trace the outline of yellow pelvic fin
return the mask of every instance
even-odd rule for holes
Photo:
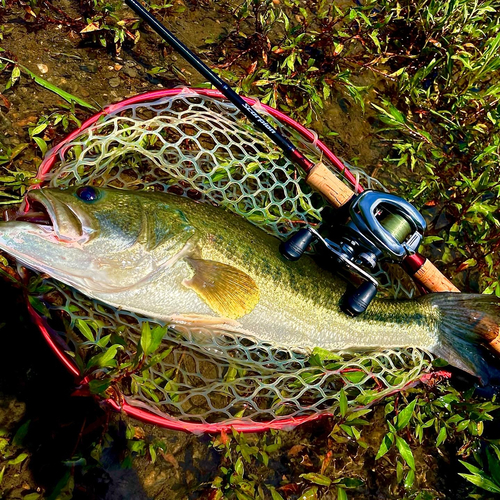
[[[194,290],[207,304],[213,311],[222,316],[233,319],[237,319],[252,311],[258,302],[260,294],[258,286],[249,275],[231,266],[218,262],[203,259],[187,258],[186,260],[194,270],[194,276],[189,280],[184,280],[184,285]]]

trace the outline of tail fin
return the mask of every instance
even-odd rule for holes
[[[500,382],[500,298],[492,295],[449,293],[436,293],[422,297],[421,301],[427,301],[440,310],[439,326],[440,332],[440,344],[432,351],[438,356],[443,358],[453,365],[471,374],[479,377],[483,385]]]

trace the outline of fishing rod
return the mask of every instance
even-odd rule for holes
[[[289,140],[284,136],[206,65],[136,0],[125,0],[126,4],[137,14],[188,62],[279,147],[288,159],[303,170],[306,182],[320,193],[336,208],[342,210],[346,224],[341,226],[338,237],[333,241],[324,237],[310,226],[300,230],[281,246],[281,253],[290,260],[297,260],[312,242],[321,242],[330,253],[338,266],[361,278],[362,284],[353,291],[346,293],[342,306],[346,313],[354,316],[364,312],[376,294],[378,283],[371,274],[379,260],[400,263],[405,271],[428,291],[459,291],[431,262],[417,252],[426,224],[421,214],[408,202],[399,196],[370,190],[363,191],[358,194],[337,177],[323,162],[313,163]],[[354,178],[339,160],[337,166],[353,182]]]

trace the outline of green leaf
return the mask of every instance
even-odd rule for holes
[[[403,476],[404,468],[402,462],[399,460],[397,460],[396,471],[397,482],[398,484],[401,483]]]
[[[356,384],[360,382],[364,379],[366,378],[366,374],[367,373],[362,370],[358,370],[360,371],[355,371],[347,372],[343,373],[343,377],[353,384]]]
[[[22,143],[18,145],[11,151],[10,158],[11,161],[17,157],[21,152],[29,146],[29,143]]]
[[[302,474],[299,476],[309,481],[322,486],[330,486],[332,481],[331,480],[331,479],[321,474],[317,473],[305,473],[307,474]]]
[[[364,481],[360,479],[354,478],[344,478],[339,481],[338,480],[334,481],[336,483],[343,486],[345,488],[357,488],[363,485]]]
[[[406,462],[411,469],[415,470],[415,463],[412,451],[407,442],[402,438],[396,435],[396,445],[402,457]]]
[[[436,443],[436,447],[439,447],[445,440],[447,436],[447,432],[446,427],[442,427],[438,435]]]
[[[38,137],[33,137],[33,139],[39,148],[42,154],[44,157],[48,149],[47,144],[42,138]]]
[[[145,355],[149,355],[149,350],[151,343],[151,329],[148,321],[145,321],[142,326],[141,336],[140,340],[140,344]]]
[[[87,365],[87,369],[96,366],[103,368],[104,367],[112,367],[117,365],[116,360],[114,359],[119,349],[124,348],[120,345],[115,344],[110,346],[107,350],[97,355],[92,357],[89,361]]]
[[[316,356],[320,361],[335,360],[340,360],[343,358],[337,354],[339,353],[335,353],[326,349],[315,347],[312,352],[311,357]],[[321,367],[321,364],[317,365]]]
[[[74,482],[74,478],[71,471],[67,471],[67,472],[61,479],[56,486],[47,500],[71,500],[73,497]]]
[[[318,492],[318,488],[317,486],[313,486],[311,487],[306,489],[299,498],[299,500],[317,500],[318,498],[317,494]]]
[[[348,497],[346,492],[343,488],[339,487],[337,489],[337,500],[348,500]]]
[[[65,100],[70,103],[74,103],[78,104],[83,107],[93,110],[97,110],[98,109],[88,103],[82,99],[75,96],[61,89],[55,85],[49,82],[38,76],[34,73],[24,66],[20,65],[9,59],[0,56],[0,60],[3,60],[17,65],[12,72],[13,75],[17,66],[17,70],[20,74],[19,68],[25,73],[29,75],[36,83],[46,89],[55,93]]]
[[[409,404],[398,414],[395,426],[398,431],[404,429],[409,423],[415,408],[417,400],[415,399]]]
[[[77,318],[76,322],[76,326],[81,333],[91,342],[95,342],[95,339],[91,329],[85,321]]]
[[[32,493],[31,493],[23,497],[22,496],[23,500],[37,500],[41,498],[41,494],[39,493],[34,492]]]
[[[347,415],[346,422],[350,422],[354,420],[362,420],[358,418],[361,417],[367,414],[373,410],[366,408],[364,409],[358,410],[351,413],[349,413],[348,417]],[[362,421],[365,422],[367,421]]]
[[[166,327],[158,325],[152,329],[151,334],[151,343],[149,349],[149,354],[151,354],[155,352],[159,347],[166,333],[167,329],[167,327]]]
[[[483,475],[484,473],[481,469],[471,464],[461,460],[459,460],[461,464],[465,466],[469,471],[470,472],[476,475]]]
[[[21,446],[25,437],[26,437],[31,420],[29,420],[23,424],[17,431],[13,438],[12,443],[15,446]]]
[[[244,475],[244,465],[241,457],[239,457],[236,462],[235,467],[235,473],[239,476],[243,477]]]
[[[30,131],[30,134],[32,137],[37,135],[44,131],[47,128],[48,124],[49,123],[44,123],[37,125],[35,128]]]
[[[344,388],[341,388],[340,393],[339,403],[340,411],[342,417],[345,417],[347,412],[348,404],[347,398],[345,393]]]
[[[284,498],[277,492],[275,488],[268,485],[265,486],[270,490],[271,494],[272,500],[284,500]]]
[[[486,453],[488,462],[488,468],[493,480],[500,486],[500,451],[497,446],[491,445],[486,449]]]
[[[111,383],[111,379],[93,379],[88,384],[90,392],[93,394],[103,394],[110,385]]]
[[[19,455],[14,459],[7,461],[8,465],[16,465],[23,462],[29,456],[28,453],[22,453]]]
[[[6,468],[6,466],[4,466],[0,472],[0,486],[1,486]]]
[[[157,456],[156,451],[152,443],[151,445],[150,443],[149,447],[149,451],[151,458],[151,460],[153,464],[156,462],[156,458]]]
[[[12,82],[16,82],[20,79],[21,73],[21,72],[18,64],[16,64],[13,69],[11,75],[11,79],[14,81]]]
[[[388,452],[392,445],[394,441],[394,434],[390,432],[389,432],[383,438],[375,459],[376,460],[377,460],[383,456]]]
[[[463,477],[475,485],[490,492],[495,493],[500,493],[500,487],[498,486],[490,480],[482,476],[469,474],[459,473],[459,475]]]
[[[405,480],[404,485],[404,486],[406,489],[410,489],[413,485],[415,478],[415,472],[412,468],[408,473]]]
[[[30,304],[33,308],[34,309],[43,316],[47,318],[50,318],[50,312],[48,308],[46,306],[43,301],[42,301],[38,298],[32,295],[28,295],[28,300]]]
[[[102,348],[104,349],[110,341],[111,339],[112,334],[109,334],[105,336],[100,338],[98,342],[97,340],[97,345]],[[120,345],[122,345],[121,343]]]

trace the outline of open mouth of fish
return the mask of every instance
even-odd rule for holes
[[[14,221],[28,222],[39,225],[49,226],[53,226],[53,222],[45,205],[37,200],[28,200],[29,195],[27,195],[20,208],[16,212],[10,211],[6,211],[5,216],[6,221]]]
[[[38,189],[32,190],[27,193],[23,202],[17,211],[7,211],[3,214],[6,222],[26,222],[32,224],[63,241],[81,241],[86,235],[82,218],[71,206],[56,199],[50,195],[50,191]]]

